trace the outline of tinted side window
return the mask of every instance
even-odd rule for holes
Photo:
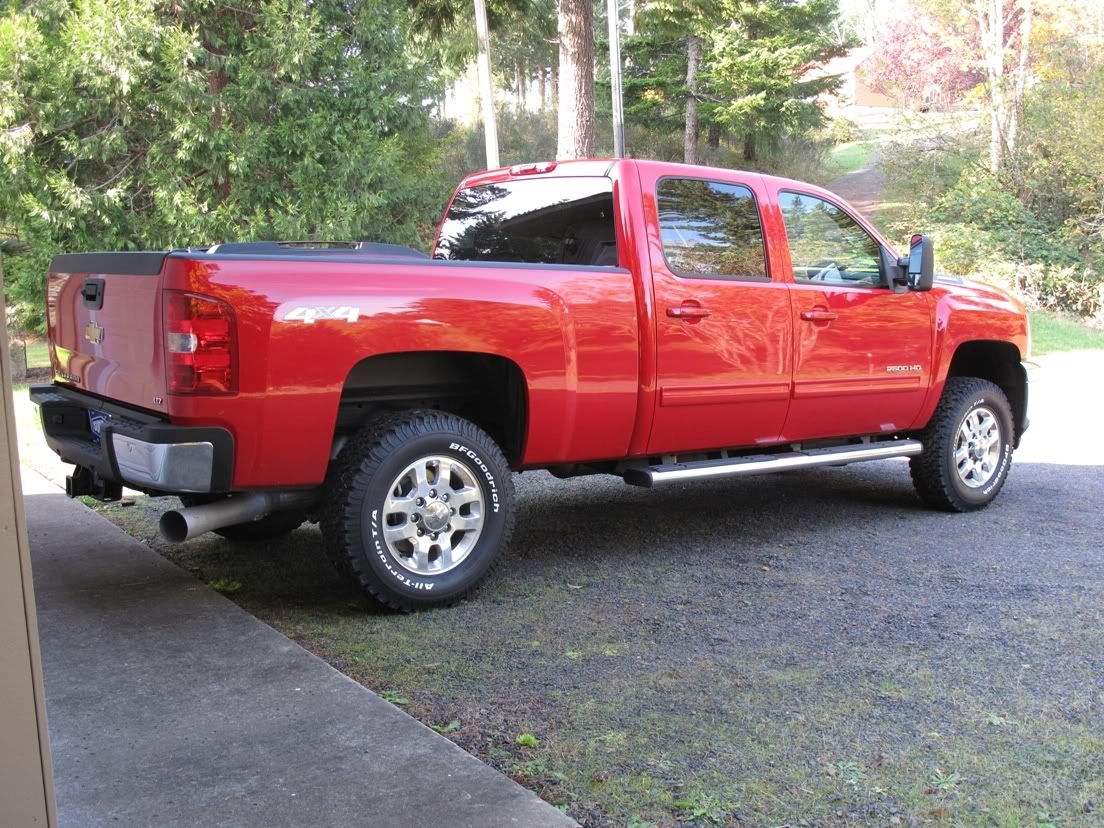
[[[660,232],[665,257],[670,268],[681,275],[699,278],[763,278],[767,277],[762,230],[757,207],[751,191],[745,186],[695,179],[664,179],[658,184],[657,193]]]
[[[780,193],[779,202],[785,225],[796,280],[853,286],[880,286],[882,282],[880,270],[880,247],[855,220],[840,208],[822,199],[810,195],[791,193]]]
[[[605,178],[545,178],[502,182],[466,188],[456,195],[443,223],[434,256],[439,259],[609,266],[618,266],[613,213],[612,181]]]

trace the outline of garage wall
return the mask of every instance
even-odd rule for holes
[[[16,438],[6,320],[0,313],[0,382],[3,392],[3,404],[0,408],[0,824],[14,826],[56,826],[37,628]],[[0,289],[0,311],[4,307]],[[0,261],[0,285],[2,281],[2,265]]]

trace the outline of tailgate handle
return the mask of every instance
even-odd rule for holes
[[[99,310],[103,308],[105,280],[101,278],[90,278],[84,282],[81,293],[83,300],[84,307],[92,309]]]

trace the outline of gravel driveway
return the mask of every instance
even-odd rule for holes
[[[1049,357],[1043,381],[1033,387],[1032,425],[1001,498],[980,514],[950,515],[924,510],[913,493],[904,460],[645,491],[599,476],[560,483],[542,472],[519,476],[519,530],[503,574],[470,602],[451,610],[403,616],[375,612],[328,570],[316,529],[300,530],[284,543],[234,547],[217,538],[166,548],[155,537],[158,501],[106,508],[103,513],[205,580],[215,582],[251,611],[590,825],[693,824],[781,825],[912,824],[1031,826],[1104,825],[1104,447],[1099,438],[1103,353],[1085,352]],[[536,736],[536,746],[518,746],[521,733]]]

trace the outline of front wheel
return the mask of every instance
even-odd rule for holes
[[[328,554],[363,590],[388,607],[406,611],[454,604],[476,590],[491,574],[509,541],[513,527],[513,487],[508,464],[494,440],[473,424],[452,414],[434,411],[414,411],[386,417],[369,424],[345,445],[328,478],[321,524]]]
[[[1012,460],[1013,418],[1008,400],[1002,390],[991,382],[977,378],[953,377],[948,379],[935,413],[921,437],[925,451],[909,460],[915,489],[925,502],[938,509],[960,512],[974,511],[983,508],[995,499],[1006,481]]]

